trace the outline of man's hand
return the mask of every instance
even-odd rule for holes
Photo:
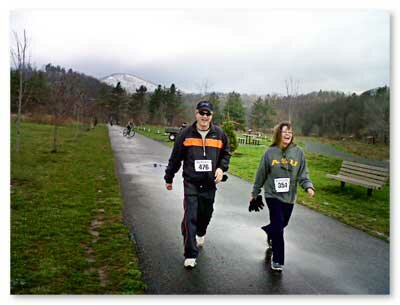
[[[215,179],[214,181],[216,185],[217,183],[218,185],[219,181],[220,183],[223,177],[223,173],[222,169],[218,168],[217,167],[215,174]]]
[[[313,189],[312,188],[308,188],[307,191],[309,197],[313,197],[315,193]]]
[[[172,190],[173,189],[172,184],[173,183],[166,183],[165,185],[167,190]]]

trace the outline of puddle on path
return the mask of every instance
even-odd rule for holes
[[[152,175],[156,175],[165,174],[166,164],[165,164],[157,162],[148,163],[144,163],[143,164],[137,163],[123,163],[124,171],[127,174],[135,174]]]

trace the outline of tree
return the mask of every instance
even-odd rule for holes
[[[228,121],[232,120],[237,123],[239,128],[243,129],[245,126],[245,109],[244,107],[239,93],[235,93],[234,91],[228,94],[228,98],[226,103],[224,109],[225,120],[229,120]]]
[[[231,121],[225,121],[222,126],[223,131],[224,130],[227,135],[229,143],[230,148],[230,152],[232,153],[237,149],[238,145],[238,143],[235,131],[235,126],[233,122]]]
[[[208,95],[209,90],[213,87],[212,81],[211,83],[208,79],[203,79],[203,81],[199,84],[196,85],[196,86],[199,91],[203,96]]]
[[[23,32],[23,40],[21,40],[16,32],[13,32],[16,45],[15,48],[11,48],[11,53],[14,64],[19,74],[19,80],[18,101],[16,127],[16,151],[19,152],[20,148],[20,130],[22,110],[22,101],[24,94],[25,77],[25,73],[27,62],[27,57],[26,59],[28,48],[28,40],[25,29]]]
[[[126,92],[122,87],[120,83],[119,81],[117,84],[113,89],[111,93],[111,115],[118,125],[121,122],[123,115],[127,109],[127,105]]]
[[[374,94],[366,95],[363,96],[365,100],[365,128],[368,135],[381,140],[382,143],[389,144],[390,120],[390,93],[389,88],[385,86],[385,87],[378,88]]]
[[[136,93],[132,94],[128,107],[129,114],[131,118],[135,124],[141,124],[145,122],[147,117],[147,97],[146,95],[147,89],[145,86],[141,85],[137,90],[136,88]]]
[[[275,112],[271,105],[267,99],[263,100],[260,96],[252,106],[250,116],[250,126],[253,128],[258,129],[262,129],[264,130],[268,128],[273,127],[273,121],[272,119],[275,114]]]
[[[290,79],[285,79],[285,84],[287,95],[288,101],[289,99],[288,110],[288,119],[291,123],[293,118],[292,115],[292,104],[293,100],[295,100],[298,94],[299,90],[299,81],[294,79],[291,77],[288,78]]]
[[[218,95],[214,92],[212,93],[211,93],[209,97],[209,101],[213,104],[213,111],[214,113],[213,118],[213,122],[217,124],[222,124],[223,122],[223,118],[224,118],[223,114],[221,110],[221,102]]]
[[[181,98],[174,84],[171,84],[170,88],[164,92],[164,99],[163,99],[165,107],[165,116],[167,123],[167,124],[172,125],[175,117],[182,111],[182,103]]]
[[[164,93],[165,92],[161,86],[160,84],[150,97],[148,107],[149,115],[149,119],[151,123],[162,123],[162,117],[164,117],[164,110],[162,106],[163,106]]]
[[[60,79],[59,81],[53,83],[51,88],[50,99],[49,107],[52,115],[53,125],[54,126],[53,131],[53,148],[51,152],[56,153],[58,150],[58,128],[62,121],[67,111],[70,106],[68,103],[69,99],[69,89],[64,79]]]

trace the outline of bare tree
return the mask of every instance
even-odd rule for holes
[[[69,110],[74,103],[76,96],[71,95],[71,88],[64,78],[60,80],[55,81],[52,86],[50,95],[49,108],[52,114],[53,126],[54,126],[53,133],[53,146],[52,153],[58,153],[58,128],[65,119]]]
[[[204,97],[208,96],[208,95],[210,91],[213,86],[213,85],[208,79],[204,79],[201,83],[196,85],[197,88]]]
[[[285,83],[286,91],[288,99],[288,119],[291,123],[293,118],[292,115],[293,115],[292,110],[292,101],[298,96],[299,88],[299,81],[294,79],[291,77],[288,78],[290,79],[285,79]]]
[[[21,40],[18,35],[14,30],[13,33],[16,45],[14,48],[11,48],[11,54],[15,67],[19,74],[19,82],[18,103],[18,107],[16,125],[16,151],[18,152],[20,149],[20,131],[22,108],[22,102],[24,93],[25,81],[25,73],[27,64],[27,60],[26,58],[29,45],[27,35],[24,29],[23,35],[23,39]]]

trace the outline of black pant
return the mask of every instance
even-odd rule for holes
[[[184,243],[184,254],[185,258],[196,258],[198,255],[198,250],[195,235],[204,236],[211,219],[213,211],[213,206],[216,190],[215,186],[209,187],[202,185],[197,185],[186,182],[184,182],[184,215],[181,226]]]
[[[277,199],[273,198],[266,198],[267,205],[269,210],[270,222],[271,223],[261,228],[268,234],[268,238],[272,240],[272,245],[273,261],[282,265],[284,265],[284,228],[287,226],[293,210],[294,204],[284,203]]]

